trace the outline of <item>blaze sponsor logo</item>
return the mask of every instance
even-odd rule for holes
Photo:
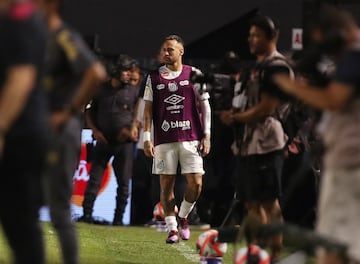
[[[174,82],[169,82],[168,85],[168,89],[170,92],[174,92],[178,90],[178,87],[176,83]]]
[[[189,80],[184,80],[179,82],[180,86],[184,86],[189,85]]]
[[[92,164],[87,162],[87,151],[86,144],[83,143],[81,147],[80,161],[77,169],[74,175],[73,180],[73,184],[72,203],[78,206],[82,206],[82,203],[84,198],[84,194],[88,180],[89,180],[89,174]],[[98,196],[105,190],[107,186],[110,181],[112,171],[112,167],[109,162],[103,174],[103,176],[98,194]]]
[[[191,128],[191,124],[190,120],[186,120],[184,121],[170,121],[171,128],[181,128],[183,130],[187,130]]]
[[[164,120],[161,127],[163,130],[163,131],[167,132],[170,128],[170,125],[168,121]]]
[[[164,120],[162,124],[162,128],[166,133],[170,128],[172,129],[174,129],[181,128],[182,130],[186,130],[191,129],[191,124],[190,120],[178,121],[170,121]]]

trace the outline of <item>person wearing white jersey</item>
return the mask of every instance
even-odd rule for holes
[[[147,79],[144,96],[145,103],[144,116],[144,151],[146,155],[154,158],[153,167],[153,174],[160,174],[161,201],[164,207],[165,219],[169,232],[166,242],[171,244],[179,242],[179,235],[184,240],[189,240],[190,234],[187,218],[200,194],[202,189],[203,159],[210,151],[210,137],[211,111],[209,101],[209,94],[201,89],[200,85],[194,84],[190,81],[191,72],[196,68],[182,64],[182,57],[184,53],[184,43],[180,36],[174,35],[167,36],[162,44],[161,61],[165,63],[154,71],[150,73]],[[179,213],[179,231],[176,217],[174,211],[175,205],[174,186],[179,162],[181,169],[181,174],[185,176],[187,181],[187,186]],[[154,144],[150,137],[150,132],[152,121],[154,126]]]

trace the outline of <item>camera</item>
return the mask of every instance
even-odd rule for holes
[[[198,71],[192,71],[191,76],[190,74],[190,79],[192,83],[206,84],[206,88],[203,89],[203,92],[208,92],[210,95],[210,103],[213,109],[216,111],[229,110],[232,106],[232,102],[234,95],[234,89],[236,81],[231,75],[215,73],[202,73]]]

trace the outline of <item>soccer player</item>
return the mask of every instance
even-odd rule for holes
[[[190,74],[196,68],[182,64],[182,57],[184,53],[184,43],[180,36],[170,34],[163,42],[159,60],[165,64],[148,75],[144,97],[145,102],[144,117],[144,151],[146,155],[154,158],[153,167],[153,174],[160,174],[161,201],[164,207],[165,219],[169,232],[166,243],[177,243],[180,237],[184,240],[191,238],[187,218],[200,194],[202,186],[202,177],[204,173],[202,157],[208,154],[210,150],[210,136],[211,110],[208,100],[210,94],[201,90],[199,85],[194,85],[190,80]],[[178,216],[180,230],[178,230],[178,223],[174,211],[175,206],[174,187],[179,162],[181,169],[181,173],[186,177],[187,186]],[[152,121],[154,126],[154,144],[151,140],[150,132]]]

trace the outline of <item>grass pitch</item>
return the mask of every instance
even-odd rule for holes
[[[80,262],[86,264],[171,264],[184,264],[199,263],[199,256],[196,251],[196,239],[205,230],[192,230],[190,241],[182,241],[178,244],[170,245],[165,243],[167,233],[157,232],[155,228],[145,227],[132,227],[128,226],[120,227],[93,225],[82,223],[77,223],[77,228],[79,240],[80,254]],[[46,255],[47,263],[52,264],[61,264],[61,252],[55,231],[49,223],[43,223],[43,230],[46,247]],[[6,241],[2,232],[0,232],[0,264],[6,264],[11,263],[11,256]],[[228,249],[223,258],[223,264],[232,264],[234,248],[234,244],[228,244]],[[236,245],[237,248],[245,245]]]

